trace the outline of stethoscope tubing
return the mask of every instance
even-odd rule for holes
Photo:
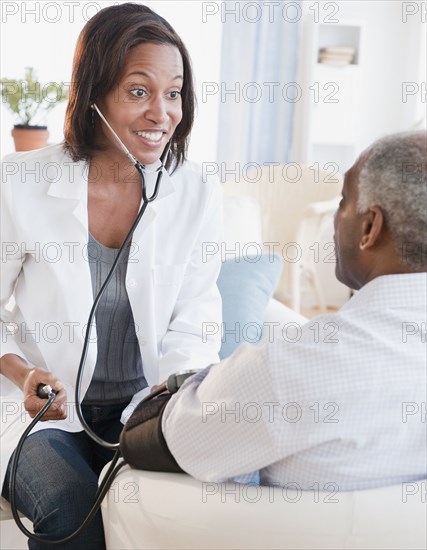
[[[115,454],[95,496],[95,502],[91,510],[80,527],[65,538],[58,540],[51,540],[40,537],[28,530],[22,522],[17,511],[15,495],[16,476],[19,457],[26,439],[34,427],[54,402],[56,395],[56,391],[51,391],[47,402],[24,431],[13,454],[10,468],[9,495],[12,514],[19,529],[29,538],[41,544],[55,545],[68,543],[79,535],[84,528],[93,518],[99,509],[102,501],[117,473],[127,463],[123,461],[117,465],[120,456],[119,443],[110,443],[99,437],[88,425],[82,413],[80,401],[81,386],[84,368],[86,361],[92,324],[99,302],[118,265],[123,252],[130,242],[135,231],[149,203],[154,201],[158,195],[165,165],[171,146],[171,139],[160,157],[161,165],[156,172],[158,172],[153,192],[149,197],[147,193],[144,172],[145,167],[136,159],[134,164],[141,177],[142,197],[142,203],[136,218],[124,240],[119,250],[111,268],[103,284],[95,297],[88,319],[84,342],[76,379],[75,396],[75,404],[78,417],[87,435],[97,443],[105,448],[115,450]],[[143,402],[155,397],[167,389],[167,385],[163,385],[141,401]]]
[[[142,204],[137,216],[133,224],[125,238],[119,250],[111,268],[105,280],[95,298],[88,318],[82,352],[76,379],[75,396],[75,404],[78,417],[82,425],[88,436],[97,443],[102,446],[109,449],[118,449],[119,443],[111,443],[104,440],[94,433],[86,421],[81,410],[80,398],[82,378],[87,355],[92,327],[92,323],[100,300],[112,277],[123,253],[126,248],[130,243],[135,230],[139,223],[149,203],[154,201],[158,195],[163,174],[164,163],[167,158],[170,148],[170,140],[161,157],[161,165],[158,172],[154,189],[151,195],[147,196],[144,168],[137,160],[135,166],[141,176],[142,198]]]

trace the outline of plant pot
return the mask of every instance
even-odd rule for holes
[[[47,146],[47,142],[49,135],[49,133],[46,126],[35,126],[15,125],[12,131],[12,135],[14,139],[16,151],[28,151],[41,148]]]

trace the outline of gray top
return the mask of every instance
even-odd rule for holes
[[[148,385],[144,375],[140,350],[136,334],[135,325],[125,284],[126,273],[129,254],[129,248],[124,251],[114,274],[102,296],[95,315],[96,323],[98,355],[93,377],[84,399],[84,404],[111,404],[129,401],[133,395]],[[119,250],[106,247],[97,241],[89,233],[88,256],[92,281],[93,293],[95,297],[106,278]]]

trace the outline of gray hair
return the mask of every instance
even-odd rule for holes
[[[363,213],[373,206],[381,207],[388,228],[404,263],[415,269],[423,268],[427,263],[427,135],[425,131],[416,131],[397,134],[385,137],[374,143],[362,156],[358,187],[359,195],[357,207],[359,213]]]

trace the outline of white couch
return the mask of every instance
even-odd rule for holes
[[[2,500],[0,507],[0,550],[25,550],[28,548],[27,543],[27,539],[23,533],[19,530],[14,521],[12,515],[9,504],[6,501]],[[32,526],[31,522],[27,518],[22,518],[24,525],[31,530]]]
[[[330,492],[301,491],[293,487],[282,488],[250,485],[203,483],[183,474],[144,472],[125,467],[116,479],[102,506],[102,510],[108,550],[183,549],[249,549],[313,549],[420,550],[426,548],[427,517],[426,512],[426,481],[357,492],[334,493]]]

